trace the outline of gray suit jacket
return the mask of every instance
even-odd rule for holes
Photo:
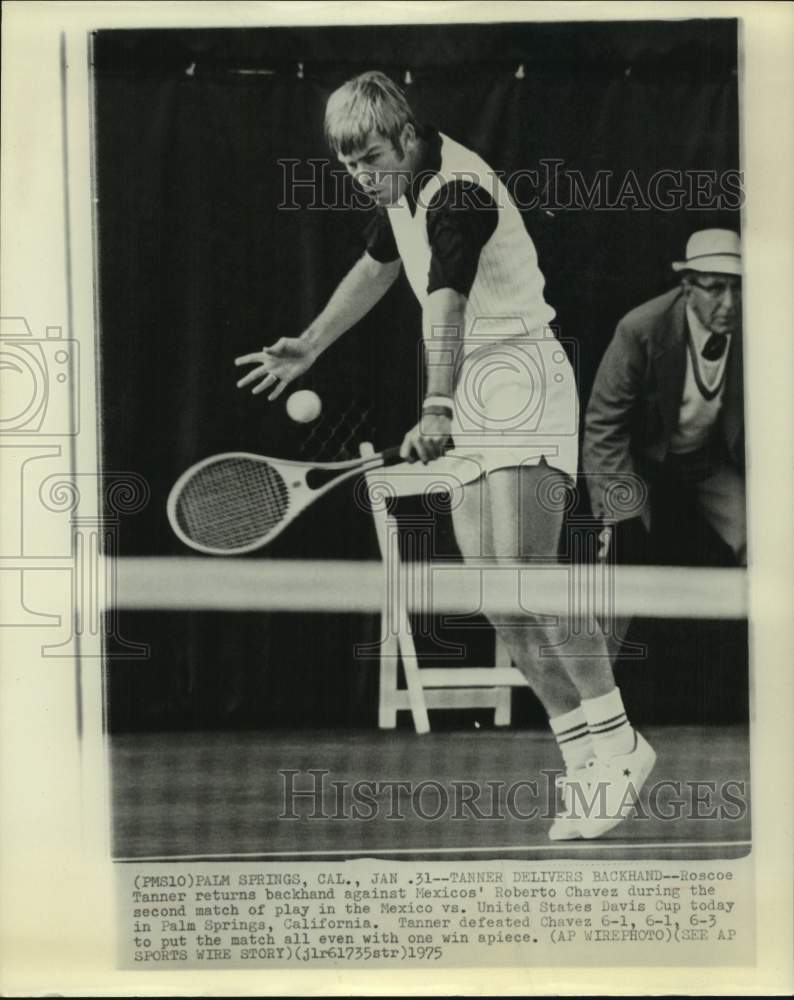
[[[685,378],[688,329],[683,291],[678,287],[634,309],[621,320],[601,362],[586,411],[582,462],[595,515],[619,519],[647,513],[648,471],[666,459],[670,438],[677,425]],[[722,409],[714,438],[722,459],[740,470],[744,469],[744,427],[742,377],[742,333],[732,337]]]

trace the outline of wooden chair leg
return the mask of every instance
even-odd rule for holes
[[[405,590],[405,568],[401,561],[398,543],[398,527],[395,521],[380,504],[373,502],[372,510],[378,544],[384,566],[386,598],[382,619],[383,644],[380,655],[379,725],[383,728],[395,728],[397,709],[404,707],[404,693],[397,688],[397,667],[398,655],[402,660],[406,682],[408,705],[411,711],[417,733],[430,732],[429,720],[409,618],[403,603]],[[374,454],[374,449],[369,442],[360,444],[360,453],[364,458]]]
[[[508,687],[502,687],[497,690],[494,718],[494,725],[499,726],[509,726],[511,722],[512,688]],[[506,647],[496,635],[495,640],[495,668],[508,668],[512,667],[512,660]]]
[[[396,635],[404,671],[409,705],[417,734],[430,732],[430,725],[417,656],[409,618],[404,602],[408,580],[406,574],[411,572],[411,567],[406,568],[400,560],[397,531],[395,523],[394,530],[390,532],[386,549],[387,575],[390,580],[397,580],[397,593],[392,595],[392,602],[389,608],[390,619],[387,623],[388,632]]]
[[[396,728],[399,700],[396,696],[397,687],[399,646],[395,636],[387,636],[382,641],[380,651],[378,728],[385,729],[392,729]],[[381,619],[385,622],[385,613]]]

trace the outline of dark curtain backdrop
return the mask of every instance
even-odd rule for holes
[[[610,170],[612,200],[630,170],[644,187],[658,170],[727,172],[738,168],[737,22],[704,20],[639,23],[516,24],[413,27],[98,32],[94,38],[96,189],[98,200],[103,460],[107,469],[143,473],[153,490],[149,507],[122,524],[121,554],[187,554],[170,532],[164,512],[166,494],[177,475],[198,458],[227,449],[324,460],[356,454],[359,441],[393,444],[416,418],[416,366],[420,345],[418,308],[402,280],[354,331],[328,351],[303,381],[324,398],[323,420],[307,428],[289,422],[283,408],[235,389],[234,357],[304,328],[360,253],[367,210],[313,210],[309,190],[297,191],[298,210],[280,209],[285,171],[279,159],[297,160],[296,175],[307,178],[310,160],[327,160],[322,128],[324,105],[332,90],[356,72],[379,67],[403,82],[417,116],[474,148],[499,170],[538,169],[541,206],[525,211],[564,338],[574,355],[585,401],[599,360],[621,314],[671,285],[670,261],[679,257],[689,232],[705,225],[739,226],[736,204],[678,208],[566,208],[566,185],[544,190],[542,161],[556,160],[591,183],[599,170]],[[150,613],[122,616],[124,637],[152,645],[149,661],[108,663],[111,728],[277,725],[376,725],[376,663],[354,660],[352,646],[377,638],[370,616],[243,615]],[[621,671],[638,716],[679,721],[742,718],[747,711],[746,640],[743,627],[706,623],[676,627],[644,624],[657,652],[650,662]],[[377,556],[371,523],[345,486],[319,503],[267,550],[267,556],[319,559]],[[471,656],[489,655],[489,638],[466,632]],[[517,719],[538,717],[531,697],[516,695]],[[455,554],[449,524],[440,520],[438,551]],[[335,163],[315,167],[330,186]]]

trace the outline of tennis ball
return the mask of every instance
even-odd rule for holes
[[[322,408],[320,397],[314,392],[310,390],[301,390],[291,394],[286,401],[287,413],[291,419],[299,423],[307,423],[316,420],[320,415]]]

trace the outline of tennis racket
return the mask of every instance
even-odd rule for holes
[[[207,554],[230,555],[246,553],[266,545],[276,537],[308,506],[337,485],[362,473],[402,462],[399,446],[369,457],[334,463],[308,463],[270,458],[243,452],[231,452],[209,457],[191,466],[174,484],[167,501],[167,512],[170,523],[178,538],[193,549]]]

